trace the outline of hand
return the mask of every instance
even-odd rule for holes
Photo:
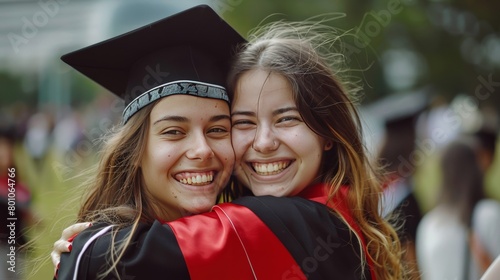
[[[54,243],[53,250],[51,253],[51,258],[56,272],[58,268],[60,261],[60,257],[62,253],[71,251],[73,238],[82,231],[91,226],[91,223],[79,223],[72,225],[63,230],[61,238]]]

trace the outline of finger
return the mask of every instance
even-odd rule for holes
[[[72,225],[63,230],[62,234],[61,239],[66,240],[76,235],[82,231],[87,228],[92,224],[90,223],[78,223],[73,225]]]
[[[52,251],[51,254],[51,259],[54,266],[55,270],[57,270],[59,262],[60,262],[60,254],[58,252]]]
[[[70,252],[72,248],[72,241],[75,236],[82,231],[87,228],[91,226],[91,223],[78,223],[73,225],[72,225],[63,230],[61,238],[54,243],[53,250],[51,253],[51,259],[54,267],[55,273],[59,266],[61,253]]]
[[[60,239],[54,243],[53,250],[53,252],[55,252],[59,254],[66,252],[70,252],[71,246],[72,243],[68,241]]]
[[[56,271],[61,260],[60,259],[61,253],[68,252],[70,252],[72,248],[72,243],[64,240],[59,240],[54,243],[53,251],[51,253],[51,259],[53,264],[55,268]]]

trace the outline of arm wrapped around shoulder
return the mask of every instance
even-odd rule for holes
[[[168,275],[174,279],[190,279],[183,257],[173,233],[169,226],[156,222],[152,225],[139,224],[132,237],[129,237],[133,227],[127,227],[119,230],[103,224],[97,224],[82,232],[74,239],[72,252],[62,254],[57,280],[76,279],[154,279],[161,275]],[[125,244],[126,250],[122,253],[122,248]],[[117,263],[116,261],[121,253],[123,254]]]

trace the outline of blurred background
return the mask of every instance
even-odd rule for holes
[[[438,159],[441,148],[458,135],[486,130],[495,134],[498,130],[498,111],[500,107],[500,1],[448,0],[419,1],[415,0],[364,1],[356,0],[213,0],[209,1],[111,0],[0,0],[0,118],[2,135],[11,141],[12,162],[6,164],[15,165],[17,182],[26,189],[27,197],[24,202],[20,196],[18,211],[23,211],[26,235],[30,250],[19,254],[26,271],[17,279],[50,279],[54,271],[48,258],[54,241],[60,236],[61,230],[74,221],[80,200],[75,195],[75,189],[86,176],[84,172],[96,162],[99,138],[120,121],[123,104],[109,93],[61,62],[60,55],[84,47],[160,19],[194,4],[205,3],[211,6],[244,36],[263,21],[276,19],[301,20],[328,13],[341,13],[343,17],[326,23],[340,29],[347,34],[341,46],[349,67],[355,70],[364,88],[359,97],[368,149],[375,158],[388,133],[390,124],[411,116],[415,129],[414,147],[399,164],[400,169],[412,166],[413,190],[423,214],[436,204],[440,181]],[[488,197],[500,200],[500,167],[497,151],[493,163],[485,175],[485,190]]]

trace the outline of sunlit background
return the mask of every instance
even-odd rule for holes
[[[414,163],[417,169],[415,192],[424,213],[434,206],[439,185],[439,175],[437,159],[440,150],[450,139],[463,132],[473,132],[485,126],[498,131],[498,111],[500,107],[500,1],[444,1],[390,0],[386,1],[322,0],[302,1],[290,0],[137,1],[127,0],[26,0],[10,1],[1,0],[0,6],[0,121],[3,126],[15,125],[15,139],[14,156],[18,181],[27,186],[31,192],[32,223],[28,235],[34,248],[26,256],[26,271],[20,279],[51,279],[53,266],[48,259],[52,244],[59,236],[62,229],[73,221],[80,202],[73,191],[87,175],[80,175],[96,162],[98,146],[97,140],[114,125],[119,123],[122,105],[114,96],[67,66],[59,59],[62,54],[92,44],[152,22],[197,3],[208,3],[244,36],[256,25],[276,19],[302,20],[323,14],[326,18],[335,14],[344,14],[341,18],[327,23],[353,36],[346,36],[343,50],[350,68],[355,69],[363,87],[360,107],[366,126],[367,146],[374,155],[383,138],[384,130],[383,121],[392,115],[405,113],[424,103],[426,110],[419,122],[420,159]],[[500,165],[497,160],[487,174],[486,189],[488,196],[500,199]],[[434,138],[432,132],[438,130],[443,133],[444,137]]]

